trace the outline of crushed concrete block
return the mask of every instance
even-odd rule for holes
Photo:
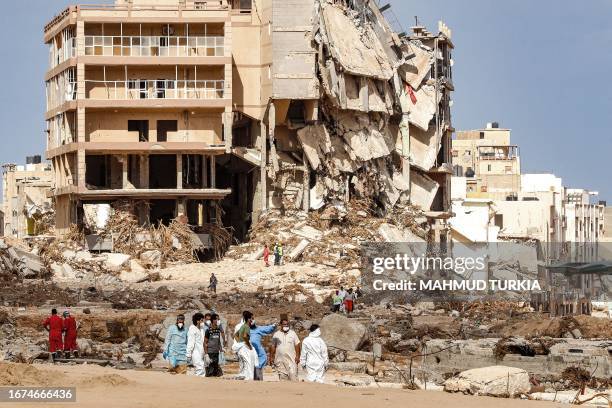
[[[119,276],[120,280],[127,283],[138,283],[146,281],[149,277],[144,268],[139,271],[122,271]]]
[[[288,258],[291,262],[292,261],[299,257],[310,244],[310,241],[307,239],[303,239],[289,254]]]
[[[105,260],[105,264],[106,268],[113,271],[117,271],[127,264],[131,257],[126,254],[114,253],[106,254]]]
[[[130,269],[132,272],[145,273],[146,273],[146,269],[142,266],[138,260],[132,259],[129,262]]]
[[[370,27],[357,27],[353,21],[339,8],[330,4],[322,3],[323,9],[322,27],[326,32],[330,50],[333,57],[343,67],[345,71],[351,74],[385,80],[389,80],[393,75],[393,71],[383,47],[379,39]]]
[[[411,182],[410,199],[412,204],[420,208],[425,211],[428,211],[432,205],[439,188],[439,184],[427,176],[411,170],[411,174],[410,178]]]
[[[291,230],[292,233],[301,237],[312,241],[316,241],[321,239],[323,235],[323,233],[315,228],[312,227],[307,225],[308,226],[305,226],[300,229],[295,229]]]
[[[149,250],[151,251],[146,251],[141,254],[140,257],[141,264],[144,266],[156,267],[156,268],[160,267],[161,261],[161,252],[158,250]]]
[[[347,350],[356,351],[362,345],[366,338],[366,327],[359,322],[339,314],[331,314],[326,316],[321,320],[320,325],[322,336],[328,346],[337,348],[343,350]]]
[[[448,380],[444,383],[444,390],[448,392],[461,392],[474,395],[481,395],[501,397],[513,397],[522,394],[527,394],[531,388],[528,371],[522,369],[504,366],[492,366],[464,371],[458,375]]]
[[[51,265],[51,270],[55,279],[65,279],[69,280],[72,279],[76,279],[76,274],[73,268],[68,264],[59,264],[55,263]]]

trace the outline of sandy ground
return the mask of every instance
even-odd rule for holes
[[[553,403],[467,396],[437,392],[415,391],[373,388],[345,388],[319,384],[269,382],[257,383],[218,379],[203,379],[182,375],[178,376],[159,372],[137,371],[122,371],[94,366],[44,366],[45,375],[58,379],[62,384],[77,386],[77,403],[53,403],[52,407],[93,407],[116,408],[179,407],[184,408],[210,406],[226,408],[256,406],[270,408],[302,408],[308,406],[320,408],[397,407],[401,406],[420,407],[492,407],[500,408],[521,407],[562,407]],[[18,403],[18,407],[41,407],[41,404]]]

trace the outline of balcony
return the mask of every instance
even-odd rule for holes
[[[86,99],[95,100],[129,100],[172,99],[177,100],[182,99],[213,100],[224,99],[225,95],[224,86],[225,80],[136,80],[104,81],[86,80]]]
[[[223,57],[225,53],[225,42],[223,36],[116,36],[86,35],[85,40],[85,56],[102,56],[167,57]]]

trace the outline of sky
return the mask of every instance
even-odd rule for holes
[[[454,54],[454,92],[453,120],[456,130],[478,129],[495,120],[512,131],[512,143],[520,145],[522,172],[556,173],[570,188],[584,188],[600,192],[600,198],[612,202],[612,135],[607,121],[612,117],[612,82],[609,77],[612,66],[612,0],[504,0],[380,0],[390,1],[394,13],[406,32],[414,24],[415,16],[432,31],[437,31],[437,20],[443,20],[453,30]],[[25,163],[26,156],[44,153],[45,145],[44,121],[45,97],[43,77],[48,65],[48,49],[43,43],[43,25],[74,0],[18,0],[4,3],[0,29],[4,44],[3,61],[0,72],[3,82],[0,115],[0,163]]]

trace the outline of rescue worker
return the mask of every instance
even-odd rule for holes
[[[203,314],[198,312],[193,315],[192,320],[193,324],[189,327],[186,351],[187,360],[191,362],[195,369],[195,375],[199,377],[206,377],[206,361],[207,359],[204,353],[204,341],[205,317]]]
[[[183,314],[177,316],[176,324],[169,327],[165,339],[163,351],[163,358],[169,362],[170,370],[177,373],[181,373],[186,371],[187,361],[186,353],[187,339],[187,332],[184,327],[185,317]]]
[[[268,267],[270,266],[269,262],[270,250],[268,245],[266,243],[264,246],[263,257],[264,263],[266,267]]]
[[[280,254],[279,243],[275,243],[273,250],[274,256],[274,264],[275,266],[279,266],[280,264]]]
[[[271,359],[276,369],[279,376],[279,380],[297,381],[297,370],[300,359],[300,341],[295,331],[290,328],[288,319],[283,318],[280,323],[280,330],[275,333],[272,339],[272,344]]]
[[[254,321],[250,327],[250,341],[257,354],[257,363],[254,370],[254,381],[263,381],[263,369],[267,363],[267,354],[261,342],[263,336],[272,334],[276,329],[276,324],[264,326],[257,326]]]
[[[57,309],[53,308],[51,312],[51,316],[46,319],[43,323],[44,328],[49,332],[49,351],[54,359],[57,357],[57,353],[63,351],[62,335],[63,327],[63,323],[62,319],[57,314]]]
[[[252,381],[254,378],[255,367],[257,366],[258,360],[257,353],[251,344],[250,339],[250,326],[254,324],[253,314],[249,311],[244,311],[242,321],[234,328],[234,341],[232,347],[232,351],[238,356],[240,370],[237,378],[243,380]]]
[[[327,369],[329,363],[328,350],[326,345],[321,337],[321,332],[319,326],[314,323],[310,328],[310,335],[303,340],[302,345],[300,361],[300,365],[306,370],[307,374],[306,381],[313,382],[323,383],[325,372]]]
[[[282,243],[279,243],[278,248],[279,258],[279,262],[278,264],[279,266],[283,264],[283,259],[282,259],[284,254],[283,247]]]
[[[75,318],[70,315],[69,311],[64,311],[63,316],[63,324],[64,340],[63,344],[64,348],[64,353],[69,357],[77,353],[78,348],[77,343],[77,336],[78,324]]]

